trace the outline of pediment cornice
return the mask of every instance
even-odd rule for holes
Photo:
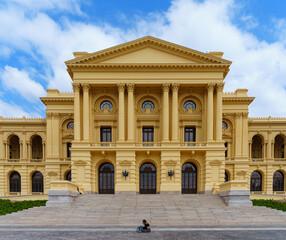
[[[198,51],[179,45],[150,36],[145,37],[141,38],[106,49],[94,53],[90,53],[76,58],[65,62],[68,67],[74,64],[87,64],[92,62],[94,63],[102,61],[115,56],[123,55],[129,52],[146,47],[150,47],[162,50],[163,51],[168,52],[175,55],[179,55],[183,57],[191,60],[195,59],[198,63],[222,64],[226,64],[229,66],[232,62],[212,55],[207,53],[205,53]]]

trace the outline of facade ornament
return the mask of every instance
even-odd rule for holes
[[[242,112],[236,112],[235,115],[235,117],[241,117],[242,116]]]
[[[218,92],[222,92],[224,87],[224,83],[219,83],[215,85],[217,86],[216,87]]]
[[[125,88],[125,84],[123,83],[119,83],[117,84],[118,90],[119,92],[123,92]]]
[[[46,118],[51,118],[52,117],[52,113],[50,112],[46,112]]]
[[[58,174],[58,173],[54,171],[52,171],[48,172],[48,175],[51,176],[57,176]]]
[[[72,83],[74,93],[75,92],[79,92],[80,90],[80,84],[78,83]]]
[[[128,83],[127,86],[128,92],[133,92],[135,87],[135,84],[133,83]]]
[[[55,118],[59,118],[60,114],[58,112],[54,112],[53,114],[52,112],[52,116]]]
[[[164,91],[169,91],[170,85],[170,83],[163,83],[162,86],[163,91],[166,92]]]
[[[247,112],[243,112],[242,115],[244,118],[248,118],[248,114],[250,113]]]
[[[172,83],[172,90],[174,91],[178,91],[179,89],[180,84],[178,83]]]
[[[206,87],[208,89],[206,90],[210,92],[214,90],[214,88],[215,84],[213,83],[208,83]]]
[[[82,83],[82,87],[84,92],[88,92],[90,88],[90,85],[88,83],[84,83],[83,85]]]

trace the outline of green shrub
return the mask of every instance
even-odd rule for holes
[[[4,200],[0,199],[0,215],[4,215],[9,214],[13,212],[22,211],[22,210],[34,207],[45,206],[47,201],[45,200],[27,201],[15,201],[15,202],[8,200]]]
[[[286,202],[281,202],[270,200],[252,200],[254,206],[264,206],[275,209],[279,210],[286,211]]]

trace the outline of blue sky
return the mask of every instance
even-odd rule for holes
[[[11,117],[45,117],[45,107],[38,98],[44,96],[46,88],[57,88],[61,91],[71,91],[71,80],[66,71],[64,61],[71,59],[73,51],[83,51],[94,52],[127,41],[147,35],[151,35],[204,52],[213,51],[224,51],[224,58],[233,61],[230,72],[226,79],[225,91],[234,91],[238,88],[249,88],[249,96],[256,96],[255,100],[250,107],[250,116],[286,116],[286,1],[282,0],[204,0],[175,0],[171,1],[161,0],[146,1],[108,0],[95,1],[87,0],[83,1],[77,0],[0,0],[0,116]]]

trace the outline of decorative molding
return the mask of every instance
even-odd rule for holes
[[[84,92],[88,92],[90,88],[90,84],[86,83],[83,83],[82,86]]]
[[[180,86],[180,84],[178,83],[172,83],[172,91],[175,92],[173,91],[178,91]]]
[[[175,166],[177,163],[178,162],[173,160],[169,160],[167,161],[163,161],[163,164],[166,166]]]
[[[117,83],[118,91],[120,92],[124,92],[125,86],[125,84],[123,83]]]
[[[216,88],[218,92],[222,92],[225,84],[223,83],[218,83],[217,85],[216,83]]]
[[[54,171],[52,171],[48,172],[48,175],[51,176],[57,176],[58,174],[58,173]]]
[[[218,160],[211,160],[213,161],[209,161],[209,164],[212,166],[217,166],[221,165],[222,162]]]
[[[79,92],[80,90],[80,84],[78,83],[72,83],[74,93],[75,92]]]
[[[133,92],[135,88],[135,84],[133,83],[129,83],[128,82],[127,87],[128,92]]]
[[[82,160],[78,160],[73,162],[75,163],[73,164],[78,165],[86,165],[86,162]]]
[[[214,90],[214,88],[215,84],[213,83],[208,83],[206,87],[207,91],[210,92]]]
[[[162,90],[165,92],[169,91],[170,85],[170,83],[163,83],[162,86]]]
[[[241,112],[236,112],[235,115],[235,117],[242,117],[243,113]]]
[[[236,171],[236,175],[240,176],[244,176],[248,173],[246,171],[242,170],[237,172]]]

